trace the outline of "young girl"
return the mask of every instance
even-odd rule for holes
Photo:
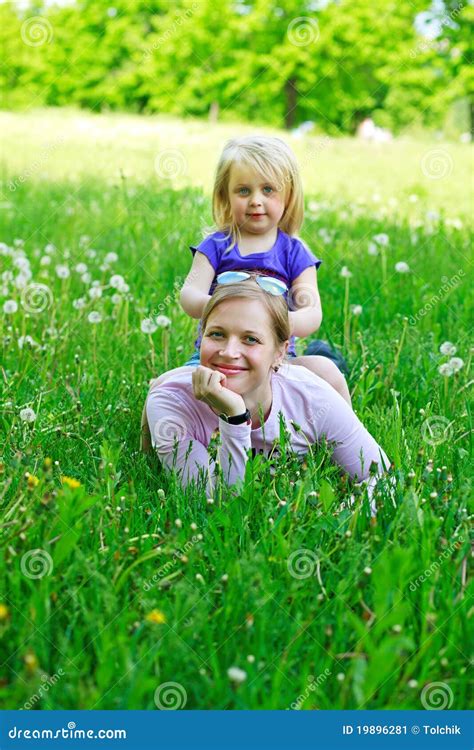
[[[212,203],[213,215],[217,231],[207,237],[196,247],[190,247],[194,255],[192,266],[181,291],[180,300],[183,308],[190,316],[199,319],[217,283],[235,283],[248,277],[249,272],[265,290],[272,294],[284,294],[288,305],[291,334],[288,361],[305,367],[325,380],[351,405],[350,395],[344,376],[330,358],[316,355],[296,356],[295,337],[306,337],[319,329],[322,319],[321,303],[317,285],[316,270],[321,263],[296,236],[302,224],[304,207],[302,186],[296,159],[290,149],[281,139],[258,135],[233,139],[226,144],[217,167]],[[196,341],[196,351],[185,366],[199,364],[200,335]]]

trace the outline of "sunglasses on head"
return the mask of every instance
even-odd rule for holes
[[[236,283],[253,278],[263,290],[275,296],[282,295],[288,291],[286,284],[278,279],[272,277],[241,271],[229,271],[219,274],[216,279],[217,284],[229,284]]]

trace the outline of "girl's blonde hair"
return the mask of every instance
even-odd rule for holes
[[[259,300],[264,306],[268,313],[275,344],[277,347],[290,339],[290,329],[288,307],[283,294],[276,296],[262,290],[254,280],[250,279],[239,283],[217,285],[210,299],[203,310],[201,321],[202,331],[205,331],[210,314],[225,300],[239,298],[250,300]]]
[[[298,166],[294,154],[284,141],[275,137],[254,135],[232,139],[226,143],[217,166],[213,191],[212,206],[213,218],[218,231],[224,232],[233,239],[230,248],[237,244],[240,238],[239,229],[233,220],[230,203],[229,188],[230,172],[233,164],[240,164],[250,166],[275,185],[279,191],[284,191],[285,201],[285,209],[278,227],[291,237],[298,233],[303,221],[304,211],[303,190]]]

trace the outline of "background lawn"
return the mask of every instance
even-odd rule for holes
[[[296,152],[303,170],[307,208],[302,236],[324,261],[319,273],[324,319],[320,335],[342,349],[351,367],[350,384],[355,410],[394,462],[396,482],[393,498],[380,496],[377,519],[371,519],[366,502],[332,466],[323,448],[313,451],[302,465],[288,455],[273,478],[261,457],[250,463],[247,485],[237,500],[221,489],[211,505],[201,491],[184,491],[139,449],[140,416],[150,378],[185,361],[192,350],[195,325],[178,306],[178,291],[191,262],[189,247],[211,223],[209,193],[215,164],[223,142],[233,134],[256,131],[248,125],[211,125],[193,120],[41,110],[24,115],[0,113],[0,128],[5,135],[0,210],[2,321],[1,417],[2,581],[0,600],[1,663],[0,694],[2,708],[97,709],[184,707],[190,709],[467,708],[469,603],[468,576],[470,385],[470,290],[469,185],[471,146],[457,143],[401,138],[384,145],[362,144],[350,138],[297,138],[282,133]],[[142,320],[164,314],[172,323],[150,336],[141,332]],[[340,276],[343,265],[353,273],[349,279]]]

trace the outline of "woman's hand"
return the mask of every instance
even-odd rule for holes
[[[227,378],[224,374],[206,367],[199,365],[194,371],[192,375],[192,380],[195,398],[201,400],[209,405],[212,409],[218,413],[224,413],[228,416],[237,416],[243,414],[246,410],[246,406],[243,398],[226,387]]]

